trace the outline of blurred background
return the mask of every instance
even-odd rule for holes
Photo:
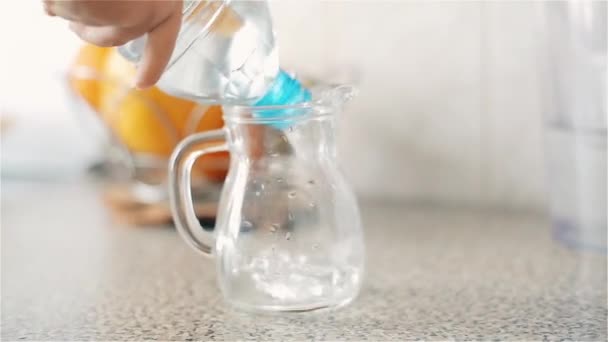
[[[356,83],[361,93],[349,106],[341,122],[340,151],[345,172],[361,196],[456,205],[493,206],[541,211],[545,206],[541,116],[537,63],[537,39],[538,5],[533,2],[506,2],[348,1],[276,1],[271,4],[278,36],[282,64],[300,75],[324,80]],[[90,132],[81,128],[89,113],[79,113],[66,93],[65,76],[82,44],[60,20],[46,17],[37,1],[10,2],[10,10],[2,10],[2,27],[19,30],[18,36],[4,29],[0,33],[5,48],[0,65],[0,106],[3,121],[12,122],[14,131],[2,133],[2,174],[5,179],[13,177],[71,178],[99,157],[99,149]],[[30,133],[18,136],[17,131]],[[47,152],[38,153],[43,146]]]

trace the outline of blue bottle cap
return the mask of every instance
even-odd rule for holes
[[[297,79],[293,78],[283,70],[280,70],[277,76],[269,89],[264,96],[255,102],[254,106],[275,106],[292,105],[310,101],[312,98],[310,91],[303,87]],[[254,112],[256,118],[277,118],[277,120],[270,120],[267,124],[279,129],[284,129],[290,125],[289,121],[281,120],[281,116],[287,116],[293,113],[294,109],[274,109],[272,110],[262,110]]]

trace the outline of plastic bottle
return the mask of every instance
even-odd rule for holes
[[[182,26],[170,61],[157,86],[168,93],[203,103],[262,105],[285,105],[308,101],[311,97],[310,93],[292,76],[279,68],[278,53],[269,8],[266,1],[202,1],[184,0]],[[136,63],[142,55],[145,44],[146,35],[119,47],[119,52],[127,59]]]

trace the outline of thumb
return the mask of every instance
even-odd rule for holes
[[[165,20],[148,33],[146,45],[144,49],[143,55],[139,63],[134,86],[141,89],[153,86],[159,80],[169,61],[175,46],[175,42],[181,25],[181,11],[176,10]]]

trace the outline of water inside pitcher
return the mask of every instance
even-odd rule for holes
[[[317,100],[296,105],[267,107],[232,106],[224,109],[225,129],[191,136],[178,146],[171,163],[171,192],[174,217],[179,231],[189,244],[204,253],[212,253],[216,258],[219,283],[225,297],[236,306],[249,309],[296,311],[338,306],[349,302],[358,294],[363,270],[364,248],[360,216],[355,196],[342,174],[337,164],[334,127],[337,113],[341,112],[344,101],[352,96],[351,87],[331,87],[313,90]],[[189,184],[189,170],[196,159],[206,153],[224,149],[230,150],[231,161],[230,170],[222,191],[216,227],[212,236],[200,227],[192,211]],[[208,148],[200,146],[220,139],[226,139],[226,144]]]

